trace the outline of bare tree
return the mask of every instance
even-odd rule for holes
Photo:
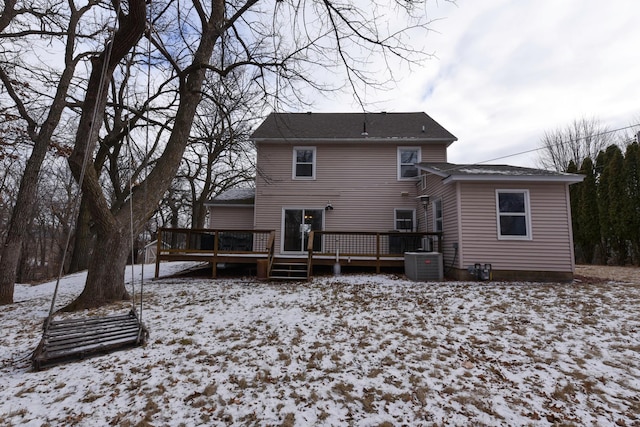
[[[34,196],[37,200],[34,221],[29,230],[30,238],[25,240],[23,253],[23,257],[28,257],[28,262],[21,263],[19,270],[19,280],[43,280],[58,274],[66,247],[66,238],[73,223],[73,217],[74,197],[77,192],[77,187],[69,171],[64,157],[51,157],[46,158],[42,168],[47,170],[47,178],[40,181],[38,189]]]
[[[205,202],[215,195],[228,189],[240,185],[252,186],[254,179],[254,150],[249,141],[251,126],[264,107],[255,101],[259,98],[251,81],[246,79],[243,73],[237,71],[222,79],[213,74],[207,81],[203,99],[198,109],[192,131],[192,137],[183,157],[183,163],[177,176],[178,180],[185,182],[188,187],[187,195],[191,205],[191,228],[204,228],[206,217]]]
[[[361,88],[393,81],[395,64],[414,65],[428,57],[421,43],[428,28],[424,1],[397,0],[393,2],[374,1],[363,3],[352,0],[303,0],[297,1],[221,0],[182,2],[169,0],[158,7],[152,2],[146,19],[145,2],[140,0],[112,1],[110,14],[117,21],[93,25],[99,32],[87,41],[100,40],[106,26],[117,28],[103,49],[91,56],[91,71],[82,96],[65,100],[80,112],[73,150],[69,158],[69,167],[80,184],[96,231],[95,252],[111,254],[108,258],[94,257],[90,260],[86,285],[81,295],[68,308],[90,307],[125,297],[124,269],[129,251],[129,234],[143,229],[176,175],[186,148],[194,135],[192,130],[198,107],[206,90],[204,83],[209,72],[224,78],[241,69],[246,70],[260,89],[260,98],[274,105],[297,105],[304,100],[303,89],[309,87],[319,90],[349,88],[358,100]],[[118,101],[108,85],[115,79],[124,85],[116,70],[138,43],[145,31],[153,46],[149,63],[149,81],[153,80],[152,99],[127,99],[147,115],[146,122],[147,141],[153,140],[154,156],[144,155],[134,169],[141,171],[133,186],[119,184],[107,189],[101,173],[98,143],[110,131],[99,120],[116,120],[117,115],[110,116],[103,113]],[[114,159],[104,163],[109,175],[125,153],[112,151]],[[66,28],[58,35],[68,40],[77,34],[75,25],[69,20]],[[319,68],[330,69],[323,81],[313,72]],[[10,301],[8,286],[2,281],[3,302]],[[79,59],[71,57],[69,64],[75,65]],[[22,100],[17,96],[12,98],[18,106]],[[7,78],[2,81],[10,88],[11,79]],[[59,82],[63,96],[67,89]],[[70,52],[77,43],[70,43]],[[161,106],[166,116],[162,120]]]
[[[142,150],[138,148],[132,138],[138,137],[146,125],[144,118],[144,111],[136,107],[128,98],[139,98],[139,94],[128,89],[132,84],[130,80],[135,79],[134,69],[142,54],[134,50],[131,55],[127,57],[121,67],[120,80],[113,79],[110,83],[110,97],[111,101],[105,110],[103,119],[104,129],[98,140],[98,146],[93,165],[96,172],[101,178],[102,185],[108,195],[110,202],[113,206],[121,205],[128,195],[129,180],[136,181],[149,159],[151,149]],[[95,240],[95,234],[91,227],[91,215],[86,197],[82,196],[76,223],[71,260],[69,268],[70,272],[87,269],[93,252],[92,248]],[[133,161],[138,166],[131,170]]]
[[[103,116],[107,104],[109,84],[118,65],[141,38],[146,27],[146,5],[144,0],[131,0],[122,9],[120,3],[115,3],[118,27],[100,55],[92,59],[92,67],[87,86],[73,151],[69,158],[69,165],[86,198],[91,215],[96,227],[96,245],[94,249],[97,253],[112,254],[106,263],[101,257],[94,257],[90,260],[86,285],[82,293],[68,308],[71,309],[99,305],[105,302],[128,297],[124,284],[124,269],[126,265],[128,253],[128,230],[127,211],[123,208],[113,211],[103,191],[98,173],[91,155],[98,140],[101,127],[97,119]],[[137,224],[130,227],[140,230],[151,213],[146,211],[145,205],[130,206]]]
[[[640,114],[634,117],[629,125],[618,133],[619,147],[623,148],[635,142],[640,143]]]
[[[587,157],[595,159],[599,152],[615,142],[616,137],[614,132],[610,130],[596,118],[583,118],[574,120],[571,124],[552,131],[545,131],[541,141],[542,150],[540,151],[539,166],[546,169],[565,172],[570,162],[580,166]]]
[[[15,125],[16,118],[8,113],[1,114],[4,120],[0,120],[0,247],[4,246],[4,241],[7,235],[11,216],[12,207],[14,206],[17,195],[20,182],[20,178],[24,168],[24,158],[22,153],[26,148],[20,142],[22,133],[20,127]]]
[[[22,254],[24,240],[28,237],[28,229],[34,217],[34,205],[37,200],[33,196],[37,189],[42,164],[55,136],[55,132],[65,109],[67,98],[78,62],[84,57],[84,53],[75,53],[78,39],[84,37],[78,29],[80,21],[99,2],[92,0],[78,9],[71,2],[68,10],[53,2],[39,1],[31,3],[27,9],[14,0],[7,0],[0,16],[0,38],[3,48],[0,70],[0,80],[5,90],[7,98],[13,103],[13,113],[25,123],[24,128],[32,144],[31,152],[24,170],[8,226],[0,259],[0,305],[12,303],[15,279]],[[43,62],[38,65],[23,62],[28,58],[34,58],[33,47],[43,41],[64,51],[62,72],[57,71]],[[49,93],[50,86],[54,88],[53,93]]]

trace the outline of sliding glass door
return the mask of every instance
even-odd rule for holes
[[[310,230],[323,230],[323,216],[324,210],[320,209],[284,209],[284,233],[283,252],[306,252]],[[320,239],[317,239],[314,243],[314,250],[321,250]]]

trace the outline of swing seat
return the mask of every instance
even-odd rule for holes
[[[46,329],[40,342],[31,357],[33,367],[36,371],[56,364],[72,360],[80,360],[88,357],[142,345],[146,340],[149,332],[132,309],[128,314],[88,318],[76,318],[52,321]]]

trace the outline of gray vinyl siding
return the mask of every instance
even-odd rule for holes
[[[214,229],[244,229],[249,230],[254,229],[254,210],[252,206],[233,207],[231,206],[209,206],[209,228]]]
[[[330,202],[334,210],[324,212],[324,229],[334,231],[388,231],[394,229],[394,209],[415,209],[419,228],[424,220],[423,209],[416,199],[419,191],[415,181],[397,181],[397,147],[421,146],[421,161],[446,161],[446,144],[412,144],[405,141],[397,143],[335,143],[327,142],[311,143],[306,141],[299,143],[262,143],[257,145],[257,166],[258,170],[255,205],[256,209],[255,228],[277,230],[275,251],[279,251],[281,238],[280,233],[283,208],[323,209]],[[316,180],[292,180],[293,148],[298,146],[316,146]]]
[[[483,183],[460,183],[461,219],[461,262],[464,267],[476,263],[490,263],[495,270],[503,270],[573,272],[574,268],[570,219],[570,211],[566,184],[516,183],[507,184]],[[495,189],[528,189],[530,194],[531,226],[532,240],[499,240],[497,230]]]

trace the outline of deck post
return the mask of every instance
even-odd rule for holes
[[[381,269],[380,264],[380,233],[376,233],[376,274],[380,274]]]
[[[219,235],[217,229],[214,233],[214,246],[213,250],[212,269],[212,278],[216,279],[217,277],[217,263],[218,241]]]
[[[271,230],[273,231],[270,231],[269,236],[267,243],[267,258],[268,262],[267,267],[267,276],[268,278],[271,274],[272,267],[273,265],[274,255],[275,235],[275,231]]]
[[[315,236],[315,231],[311,230],[309,234],[309,237],[307,249],[307,276],[308,280],[310,280],[313,272],[313,247]]]
[[[159,278],[160,260],[161,251],[162,243],[162,229],[158,229],[157,241],[156,246],[156,252],[155,269],[155,273],[154,278],[157,279]],[[146,252],[145,255],[146,257]]]

